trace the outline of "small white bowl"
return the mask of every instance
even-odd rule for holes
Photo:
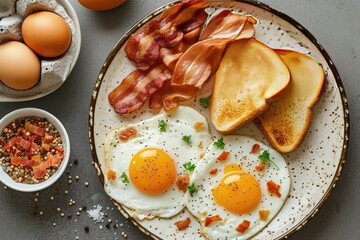
[[[11,112],[4,116],[0,121],[0,134],[2,134],[3,129],[14,120],[19,118],[26,117],[30,117],[34,116],[37,117],[46,118],[58,131],[63,142],[64,156],[59,168],[57,170],[51,177],[43,182],[35,184],[28,184],[15,182],[8,174],[4,171],[2,166],[0,166],[0,181],[7,186],[15,190],[26,192],[34,192],[39,191],[48,187],[54,183],[58,180],[65,170],[68,164],[70,155],[70,143],[68,135],[64,127],[60,121],[53,115],[47,111],[35,108],[23,108]]]

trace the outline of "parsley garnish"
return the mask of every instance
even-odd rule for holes
[[[182,138],[183,141],[190,145],[191,141],[190,143],[191,135],[184,135]]]
[[[185,170],[190,171],[192,171],[190,172],[194,171],[196,165],[191,163],[192,162],[187,162],[183,164],[183,168],[184,166]]]
[[[217,146],[217,148],[222,149],[224,149],[225,143],[223,142],[223,138],[219,138],[218,140],[214,142],[215,143],[213,144]]]
[[[166,124],[165,120],[159,120],[158,127],[159,125],[160,132],[165,132],[166,130],[167,122]]]
[[[271,160],[270,159],[270,154],[267,150],[263,150],[265,151],[262,151],[258,158],[261,162],[269,162],[269,164],[271,163],[275,165],[277,168],[278,169],[280,168]]]
[[[189,192],[192,198],[194,196],[192,195],[198,191],[198,189],[194,182],[189,186],[188,185],[187,189]]]
[[[129,180],[127,174],[124,172],[123,171],[120,177],[120,178],[123,184],[124,183],[129,183]]]
[[[210,96],[202,98],[199,99],[200,105],[204,107],[205,108],[209,107],[210,103]]]

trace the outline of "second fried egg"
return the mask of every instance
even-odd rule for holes
[[[209,239],[247,239],[256,234],[268,224],[276,215],[282,207],[288,195],[290,187],[290,178],[287,165],[284,159],[278,152],[255,140],[244,136],[229,135],[215,141],[208,149],[205,155],[197,165],[195,170],[190,180],[191,191],[187,192],[187,207],[192,214],[197,218],[200,223],[202,228],[201,232]]]

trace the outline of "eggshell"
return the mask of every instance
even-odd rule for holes
[[[90,9],[98,11],[109,10],[117,7],[124,3],[126,0],[86,0],[79,0],[79,3],[85,7]]]
[[[11,41],[0,45],[0,80],[6,85],[11,88],[18,90],[23,90],[28,89],[32,87],[37,83],[40,78],[41,67],[39,59],[33,51],[23,43],[15,41]]]
[[[45,11],[34,13],[26,17],[22,25],[22,35],[25,42],[33,51],[42,56],[51,58],[59,56],[66,52],[70,45],[71,41],[71,32],[69,27],[63,18],[56,14],[51,12]]]

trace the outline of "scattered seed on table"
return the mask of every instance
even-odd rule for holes
[[[89,182],[86,181],[85,184],[86,188],[89,184]]]

